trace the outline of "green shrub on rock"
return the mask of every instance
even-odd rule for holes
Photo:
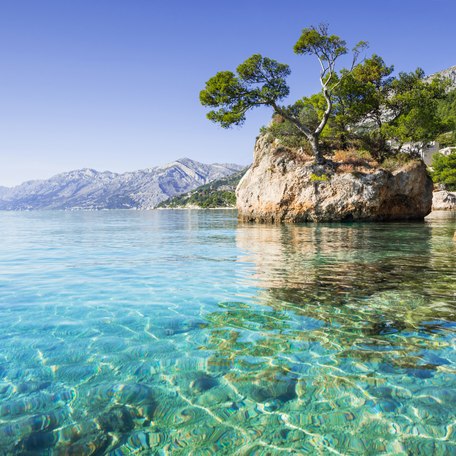
[[[395,154],[388,157],[381,163],[381,167],[386,170],[393,171],[399,168],[412,161],[414,161],[417,159],[413,155],[404,152],[402,153]]]
[[[329,179],[328,175],[324,174],[319,175],[312,173],[310,176],[310,181],[315,182],[325,182],[329,181]]]
[[[432,173],[431,171],[432,178],[435,183],[439,183],[444,185],[447,189],[452,191],[456,190],[456,150],[448,155],[444,155],[440,153],[434,154],[432,162]]]

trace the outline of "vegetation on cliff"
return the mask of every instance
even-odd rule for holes
[[[421,68],[409,73],[394,74],[394,67],[386,64],[381,57],[375,54],[358,63],[359,55],[368,45],[361,40],[350,52],[345,41],[337,35],[330,35],[327,26],[305,28],[293,49],[298,54],[317,57],[321,68],[320,75],[321,91],[311,96],[302,98],[290,105],[280,104],[290,93],[286,80],[290,73],[290,66],[256,54],[237,67],[237,74],[230,71],[219,72],[207,81],[205,88],[200,94],[200,103],[211,108],[206,117],[226,128],[244,123],[248,110],[262,106],[272,107],[274,113],[273,122],[265,130],[285,145],[313,156],[317,164],[329,159],[335,150],[364,150],[375,160],[380,163],[395,154],[400,154],[407,142],[409,152],[418,152],[423,145],[444,133],[454,130],[454,107],[448,100],[455,95],[446,93],[450,82],[438,77],[427,79]],[[352,56],[350,68],[336,69],[341,57],[348,54]]]
[[[431,174],[434,182],[442,184],[450,191],[456,191],[456,150],[448,155],[444,155],[440,153],[435,154],[433,157],[432,166],[432,170]]]
[[[440,134],[437,139],[441,147],[446,148],[446,147],[455,148],[448,156],[441,153],[436,153],[432,158],[431,173],[433,181],[441,185],[448,190],[452,191],[456,191],[456,89],[453,89],[439,102],[438,111],[444,126],[444,133]]]
[[[207,209],[212,208],[236,207],[236,200],[235,191],[237,186],[247,170],[247,168],[237,173],[231,175],[227,177],[216,180],[208,184],[201,186],[190,192],[169,199],[159,204],[157,208],[187,208],[194,207]]]
[[[444,131],[437,139],[442,147],[456,146],[456,89],[453,89],[439,102],[438,111],[442,119],[444,127]]]

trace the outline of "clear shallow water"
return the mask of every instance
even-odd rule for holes
[[[199,455],[358,454],[451,455],[456,453],[456,380],[455,326],[456,317],[456,243],[451,241],[456,225],[455,213],[436,213],[424,223],[282,226],[238,225],[233,211],[55,212],[0,213],[0,454],[84,455],[89,454]]]

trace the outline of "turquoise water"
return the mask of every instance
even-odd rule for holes
[[[0,213],[0,454],[47,455],[211,455],[348,454],[451,455],[456,453],[456,391],[455,372],[456,270],[455,213],[436,213],[424,223],[281,226],[238,225],[234,211],[112,211],[104,212],[46,212]]]

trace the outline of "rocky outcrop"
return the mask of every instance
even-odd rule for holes
[[[442,191],[437,191],[433,193],[432,210],[456,210],[456,192],[449,192],[444,190]]]
[[[311,161],[306,161],[300,153],[283,148],[276,142],[264,135],[257,139],[255,147],[253,164],[238,185],[236,192],[239,218],[244,221],[273,222],[305,222],[370,221],[422,219],[431,211],[432,199],[432,182],[427,173],[425,165],[420,161],[412,161],[393,171],[378,168],[362,172],[348,172],[341,167],[331,166],[317,166]]]

